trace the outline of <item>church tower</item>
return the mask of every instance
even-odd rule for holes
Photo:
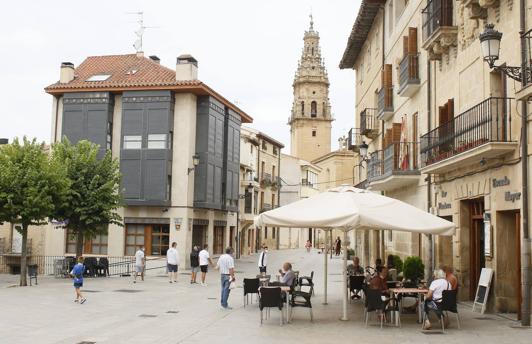
[[[332,119],[329,98],[329,82],[328,77],[321,54],[319,43],[319,33],[313,29],[313,20],[311,14],[309,30],[304,33],[304,46],[301,59],[299,61],[293,84],[293,105],[289,122],[291,134],[291,155],[307,161],[311,161],[326,154],[331,152],[331,126]]]

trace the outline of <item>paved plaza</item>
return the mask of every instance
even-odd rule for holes
[[[428,334],[421,331],[414,315],[402,315],[402,328],[385,326],[382,330],[374,323],[366,328],[362,320],[363,308],[359,301],[348,306],[349,321],[338,321],[341,311],[341,260],[335,257],[329,262],[329,305],[322,305],[323,289],[323,256],[315,252],[308,254],[302,250],[270,251],[269,267],[270,271],[280,266],[283,261],[292,261],[295,270],[305,274],[315,270],[316,292],[314,299],[314,321],[310,322],[308,308],[295,308],[292,322],[279,327],[279,311],[272,309],[270,318],[261,327],[257,302],[243,308],[242,289],[238,288],[232,291],[229,302],[234,309],[230,312],[219,308],[219,276],[217,270],[208,273],[208,287],[190,284],[188,270],[180,275],[178,284],[169,284],[163,270],[152,272],[143,283],[133,284],[130,277],[95,278],[85,280],[85,295],[88,301],[83,305],[73,303],[74,293],[70,280],[41,277],[37,286],[23,288],[11,286],[17,283],[17,276],[0,275],[0,344],[33,343],[66,343],[71,344],[83,342],[108,343],[302,343],[476,343],[530,343],[532,330],[510,328],[513,322],[500,316],[472,314],[468,305],[460,305],[462,329],[458,330],[452,316],[451,327],[445,334]],[[243,277],[255,276],[257,272],[255,257],[245,257],[237,261],[237,278],[240,285]]]

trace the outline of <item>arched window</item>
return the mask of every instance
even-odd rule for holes
[[[314,47],[312,47],[311,52],[312,55],[314,55]]]
[[[316,101],[312,101],[311,104],[311,117],[316,117],[317,115],[317,105]]]
[[[326,117],[326,106],[324,101],[322,104],[322,111],[323,117]]]
[[[301,101],[301,113],[303,117],[305,113],[304,102],[304,101]]]

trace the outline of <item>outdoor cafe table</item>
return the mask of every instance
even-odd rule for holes
[[[421,288],[390,288],[389,290],[391,294],[392,299],[397,301],[400,294],[417,294],[418,300],[418,320],[420,324],[422,322],[423,302],[424,296],[429,290],[425,288],[419,289]],[[398,316],[395,320],[397,327],[398,323],[400,314]],[[400,313],[400,308],[398,312]]]

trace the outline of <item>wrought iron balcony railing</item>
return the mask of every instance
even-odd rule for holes
[[[421,145],[420,149],[422,166],[427,166],[475,148],[489,142],[512,142],[511,127],[511,111],[513,98],[491,97],[465,111],[450,121],[439,126],[421,137]]]
[[[378,150],[371,153],[370,152],[370,157],[367,165],[368,167],[368,171],[367,178],[368,182],[370,182],[375,179],[379,178],[383,173],[383,152],[382,150]]]
[[[427,41],[430,37],[442,27],[453,26],[453,0],[428,0],[427,5],[422,11],[423,21],[422,28],[423,26],[423,42]]]
[[[362,136],[359,128],[352,128],[349,130],[348,137],[347,148],[355,152],[358,152],[360,144],[362,144]]]
[[[418,161],[417,157],[418,151],[416,142],[398,142],[389,144],[384,150],[374,152],[370,155],[370,159],[368,163],[368,181],[370,182],[388,177],[394,175],[409,175],[418,173]]]
[[[382,119],[387,120],[387,114],[393,113],[394,109],[393,104],[393,86],[383,87],[378,91],[378,104],[377,115],[378,119]]]
[[[377,109],[373,108],[365,108],[360,114],[360,133],[365,136],[367,136],[371,138],[378,133],[378,121],[376,117]]]
[[[399,67],[400,72],[399,79],[399,89],[398,93],[401,94],[404,89],[409,85],[420,85],[419,72],[419,54],[406,54],[401,61]]]

